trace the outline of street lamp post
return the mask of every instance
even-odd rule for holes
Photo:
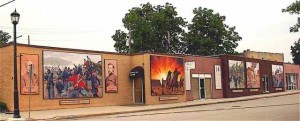
[[[16,43],[17,45],[16,41],[17,37],[16,39],[16,25],[18,24],[20,16],[20,15],[16,10],[12,13],[11,14],[11,22],[13,23],[14,27],[14,114],[13,118],[21,118],[19,108],[19,103],[18,90],[17,71],[17,54]]]

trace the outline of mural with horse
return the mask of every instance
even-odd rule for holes
[[[180,95],[184,94],[185,89],[184,88],[184,72],[183,59],[181,58],[166,57],[160,56],[152,56],[150,57],[151,67],[151,94],[152,96],[165,95]]]

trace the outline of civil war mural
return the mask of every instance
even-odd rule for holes
[[[102,75],[102,66],[101,55],[84,54],[78,53],[61,52],[55,51],[43,51],[43,59],[44,81],[44,99],[65,98],[70,98],[93,97],[102,97],[103,88]]]
[[[39,59],[37,54],[21,54],[21,77],[20,88],[21,94],[39,94],[39,78],[38,80],[39,71],[38,66],[39,68],[38,62],[39,64]],[[31,68],[32,66],[32,70]]]
[[[230,85],[230,89],[246,88],[245,87],[244,71],[245,71],[244,63],[243,61],[229,60],[229,73]]]
[[[106,93],[109,93],[118,92],[118,71],[117,60],[105,60],[105,89]]]
[[[246,62],[246,66],[247,70],[246,68],[247,80],[247,88],[260,88],[260,78],[259,67],[259,63],[251,62]]]
[[[272,71],[273,83],[273,87],[282,88],[284,87],[283,74],[283,66],[281,65],[272,65]]]
[[[152,56],[150,57],[151,69],[151,95],[153,96],[166,95],[179,95],[184,94],[184,70],[183,59],[181,58],[168,57],[160,56]]]

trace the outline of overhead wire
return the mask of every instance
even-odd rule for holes
[[[87,30],[75,28],[28,28],[18,27],[18,34],[23,35],[55,35],[66,34],[70,35],[75,34],[89,34],[99,32],[103,32],[104,30],[95,29],[91,30]],[[74,39],[75,40],[66,39],[68,40],[54,39],[50,40],[46,39],[33,39],[30,41],[77,41]],[[0,26],[0,30],[2,30],[9,31],[13,29],[13,27],[4,26]],[[23,39],[21,38],[17,40],[26,41],[27,41],[27,39]]]
[[[70,28],[24,28],[18,27],[18,31],[21,33],[24,32],[22,33],[38,34],[61,34],[59,33],[65,34],[82,33],[92,33],[96,32],[103,31],[105,30],[97,29],[86,29]],[[10,30],[14,28],[13,27],[1,26],[0,25],[0,30],[2,29],[6,30]]]

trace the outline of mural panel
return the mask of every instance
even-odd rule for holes
[[[39,94],[39,81],[38,76],[39,74],[38,55],[22,54],[21,55],[21,77],[20,88],[21,94]],[[30,75],[30,65],[32,65],[32,75]]]
[[[152,56],[150,57],[151,67],[151,94],[152,96],[163,95],[179,95],[184,94],[184,70],[183,59],[181,58],[166,57],[160,56]]]
[[[102,90],[103,86],[102,81],[102,66],[101,55],[82,54],[76,53],[59,52],[53,51],[44,51],[43,53],[44,81],[44,99],[65,98],[70,98],[93,97],[102,97]]]
[[[233,89],[241,88],[245,88],[245,86],[244,71],[245,71],[244,62],[242,61],[229,60],[229,72],[230,84],[230,88]]]
[[[115,60],[105,60],[105,89],[107,93],[112,92],[118,92],[118,72],[117,61]]]
[[[259,63],[250,62],[246,62],[247,74],[247,88],[260,88],[260,82],[259,67]]]
[[[281,65],[272,65],[272,71],[273,83],[273,87],[282,88],[284,87],[283,76],[283,66]]]
[[[221,80],[221,66],[219,65],[215,65],[215,88],[218,89],[222,89]]]

